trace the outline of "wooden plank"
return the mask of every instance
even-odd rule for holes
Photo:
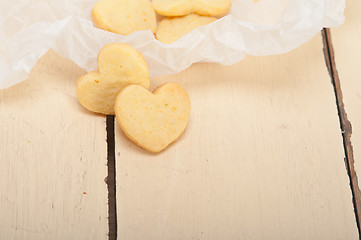
[[[346,19],[344,25],[331,31],[331,51],[333,63],[334,75],[336,83],[336,87],[339,97],[340,113],[341,121],[344,125],[343,130],[344,134],[346,151],[347,155],[352,183],[359,223],[361,220],[361,192],[359,188],[358,178],[361,174],[361,70],[360,66],[361,62],[361,18],[360,14],[361,10],[361,2],[356,0],[348,0],[345,13]]]
[[[104,180],[107,175],[107,152],[105,122],[105,117],[92,114],[83,109],[77,101],[76,94],[76,79],[85,72],[70,61],[61,58],[51,51],[42,58],[33,70],[28,80],[20,84],[5,90],[0,90],[0,214],[0,239],[24,239],[28,240],[71,239],[108,239],[108,227],[107,186]]]
[[[120,129],[116,125],[117,211],[118,233],[119,239],[306,239],[357,239],[358,235],[348,178],[344,162],[344,153],[333,89],[324,60],[321,34],[311,41],[289,54],[265,57],[249,57],[237,64],[227,67],[214,64],[196,64],[180,74],[152,79],[152,87],[171,81],[181,83],[189,92],[192,103],[192,109],[190,123],[184,135],[167,150],[157,155],[147,153],[125,138]]]

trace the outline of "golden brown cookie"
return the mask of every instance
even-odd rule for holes
[[[191,106],[188,94],[184,88],[178,84],[174,83],[166,83],[153,91],[153,94],[146,89],[138,85],[130,85],[124,88],[117,96],[115,106],[115,112],[118,123],[128,138],[144,149],[156,153],[162,151],[170,144],[178,139],[184,131],[188,123]]]
[[[144,30],[150,30],[154,33],[156,30],[156,16],[152,5],[149,0],[99,0],[94,6],[92,10],[92,17],[94,22],[96,26],[104,30],[125,35],[127,35],[135,31]]]
[[[155,10],[158,14],[165,16],[180,16],[187,15],[193,13],[206,16],[218,16],[226,14],[229,10],[231,6],[231,0],[153,0],[152,2]]]
[[[218,19],[213,17],[200,16],[195,14],[191,14],[186,16],[180,17],[167,18],[162,20],[159,24],[156,33],[156,38],[160,41],[168,44],[173,42],[180,38],[184,35],[200,26],[208,24]]]
[[[120,43],[112,43],[103,47],[98,56],[98,63],[99,71],[93,71],[79,78],[77,82],[77,96],[81,104],[90,111],[110,115],[114,114],[114,105],[115,99],[120,90],[124,87],[131,84],[138,84],[148,89],[150,88],[149,72],[148,67],[141,53],[126,44]]]

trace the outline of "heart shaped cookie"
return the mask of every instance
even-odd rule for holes
[[[164,18],[159,24],[156,33],[156,37],[159,41],[170,44],[180,38],[184,35],[200,26],[206,25],[218,19],[213,17],[200,16],[196,14],[191,14],[186,16],[180,17]]]
[[[99,71],[93,71],[79,78],[77,82],[77,96],[80,103],[86,108],[91,111],[108,115],[113,115],[115,99],[120,90],[124,87],[131,84],[138,84],[148,89],[150,88],[149,72],[148,67],[142,55],[138,51],[126,44],[120,43],[112,43],[103,47],[98,56],[98,65]]]
[[[187,15],[193,13],[206,16],[219,16],[227,13],[231,6],[231,0],[154,0],[152,1],[155,11],[159,14],[165,16],[180,16]]]
[[[130,85],[124,88],[117,96],[115,106],[115,112],[118,123],[127,137],[144,149],[156,153],[161,151],[173,142],[177,140],[184,131],[188,123],[190,111],[190,99],[185,89],[177,83],[167,83],[154,90],[153,94],[146,89],[138,85]]]
[[[99,0],[94,6],[92,10],[92,17],[94,22],[96,26],[104,30],[125,35],[127,35],[135,31],[144,30],[150,30],[154,33],[156,29],[156,15],[152,6],[151,2],[148,0]]]

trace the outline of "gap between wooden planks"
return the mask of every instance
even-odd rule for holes
[[[361,198],[358,179],[361,173],[361,66],[361,47],[360,43],[361,39],[361,2],[357,0],[349,0],[346,5],[345,14],[346,19],[342,26],[327,31],[329,39],[333,40],[330,45],[331,59],[333,73],[341,101],[341,121],[344,132],[346,156],[350,171],[349,173],[354,194],[354,202],[359,224],[360,226]]]
[[[108,161],[107,165],[108,169],[107,183],[108,189],[108,212],[109,236],[109,240],[117,240],[117,217],[116,194],[116,171],[115,154],[114,121],[114,116],[108,115],[106,121],[107,139]]]
[[[350,185],[353,197],[353,202],[355,214],[359,235],[359,238],[361,235],[360,228],[361,206],[361,192],[359,188],[358,182],[358,178],[355,169],[355,163],[353,151],[353,147],[351,142],[352,126],[347,116],[344,103],[340,80],[335,62],[335,56],[332,44],[330,29],[324,29],[322,32],[324,43],[325,60],[329,71],[334,89],[340,124],[340,126],[343,138],[343,142],[345,154],[345,163],[346,167],[350,180]]]

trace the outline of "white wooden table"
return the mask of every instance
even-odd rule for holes
[[[126,139],[111,115],[107,117],[90,113],[81,107],[76,98],[75,81],[84,71],[71,62],[51,51],[41,58],[26,81],[0,92],[0,240],[74,239],[165,240],[205,239],[209,240],[228,239],[359,239],[359,227],[361,212],[361,194],[357,177],[361,172],[361,0],[347,0],[346,23],[337,29],[323,31],[309,42],[288,54],[264,57],[250,57],[232,66],[203,63],[196,64],[179,74],[151,79],[152,88],[170,80],[184,85],[191,97],[192,107],[190,122],[185,134],[172,146],[160,154],[149,154]]]

